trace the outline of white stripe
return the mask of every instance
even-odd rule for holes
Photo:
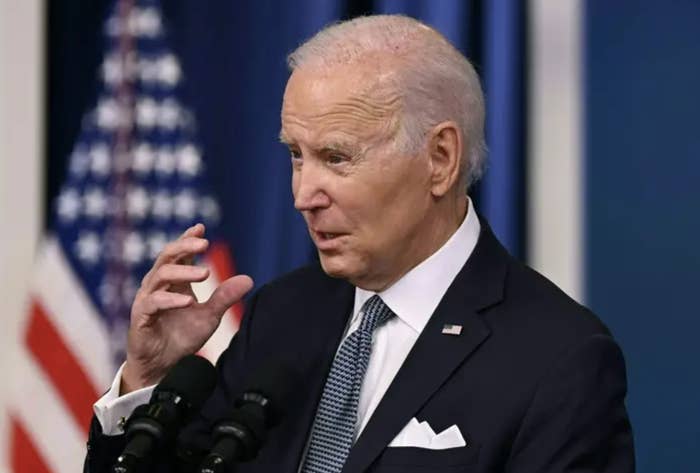
[[[215,332],[200,351],[200,354],[215,363],[221,353],[229,344],[233,335],[237,332],[238,328],[233,311],[230,309],[225,313],[219,326]],[[205,266],[209,267],[211,276],[205,281],[199,283],[193,284],[193,289],[199,301],[204,301],[208,299],[221,282],[215,272],[214,267],[208,260],[204,261]]]
[[[109,334],[105,325],[82,286],[76,278],[56,238],[49,235],[41,246],[36,265],[32,287],[35,297],[39,300],[64,340],[98,390],[107,389],[110,385],[114,373],[113,362],[110,351]]]
[[[581,24],[582,12],[580,0],[554,2],[547,0],[530,0],[529,7],[531,20],[529,41],[531,62],[528,81],[530,101],[529,120],[530,131],[528,201],[529,219],[529,247],[530,263],[577,300],[581,300],[583,275],[582,260],[583,237],[582,232],[582,194],[583,184],[581,124]]]
[[[81,472],[86,449],[86,437],[69,412],[51,383],[27,351],[23,350],[15,358],[17,372],[23,374],[21,381],[16,383],[9,383],[10,397],[8,402],[13,412],[23,423],[35,446],[51,470],[55,472]],[[84,406],[89,410],[90,406]]]
[[[47,2],[39,0],[26,0],[20,2],[0,1],[0,228],[4,229],[0,242],[0,286],[2,290],[0,301],[0,315],[2,322],[0,333],[0,372],[4,373],[4,385],[15,379],[11,348],[19,344],[19,327],[23,319],[27,291],[37,243],[42,231],[43,199],[44,132],[45,114],[44,89],[46,16]],[[7,465],[7,425],[5,411],[7,391],[3,386],[0,390],[0,472],[10,471]]]

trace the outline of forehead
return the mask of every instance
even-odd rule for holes
[[[390,85],[391,74],[369,64],[335,66],[322,69],[296,69],[288,81],[284,96],[281,117],[282,124],[281,137],[283,141],[290,142],[302,140],[315,141],[330,134],[365,139],[377,134],[385,134],[392,129],[400,104],[399,96]]]

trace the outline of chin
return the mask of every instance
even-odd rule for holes
[[[323,270],[329,277],[351,280],[357,271],[353,271],[353,265],[349,264],[346,258],[338,255],[334,256],[325,255],[319,252],[319,259]]]

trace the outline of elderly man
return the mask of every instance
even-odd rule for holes
[[[466,191],[484,170],[484,105],[478,78],[469,62],[435,30],[403,16],[373,16],[338,24],[323,30],[289,56],[291,75],[283,98],[281,139],[290,149],[295,206],[304,216],[321,264],[302,268],[263,287],[251,298],[241,329],[219,362],[220,383],[198,417],[180,435],[177,448],[195,459],[210,447],[209,426],[231,410],[232,398],[244,388],[242,380],[273,355],[292,360],[303,378],[303,395],[290,396],[283,421],[272,430],[257,458],[240,466],[240,472],[419,472],[436,471],[493,472],[634,471],[632,436],[625,408],[626,383],[623,356],[603,323],[541,276],[509,256],[474,209]],[[251,279],[241,275],[224,282],[207,302],[197,303],[188,284],[207,278],[206,270],[188,264],[207,248],[203,225],[196,225],[166,247],[145,279],[133,305],[127,359],[110,392],[97,403],[86,468],[104,472],[124,443],[117,420],[148,399],[150,389],[180,357],[195,352],[215,329],[224,310],[251,288]],[[182,456],[153,467],[164,472],[182,460]]]

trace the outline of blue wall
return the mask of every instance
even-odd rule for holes
[[[587,302],[606,321],[622,345],[628,364],[629,386],[628,404],[634,428],[639,472],[700,472],[700,307],[696,299],[700,286],[700,135],[698,120],[700,109],[700,1],[608,1],[586,1],[586,54],[585,75],[586,134]]]

